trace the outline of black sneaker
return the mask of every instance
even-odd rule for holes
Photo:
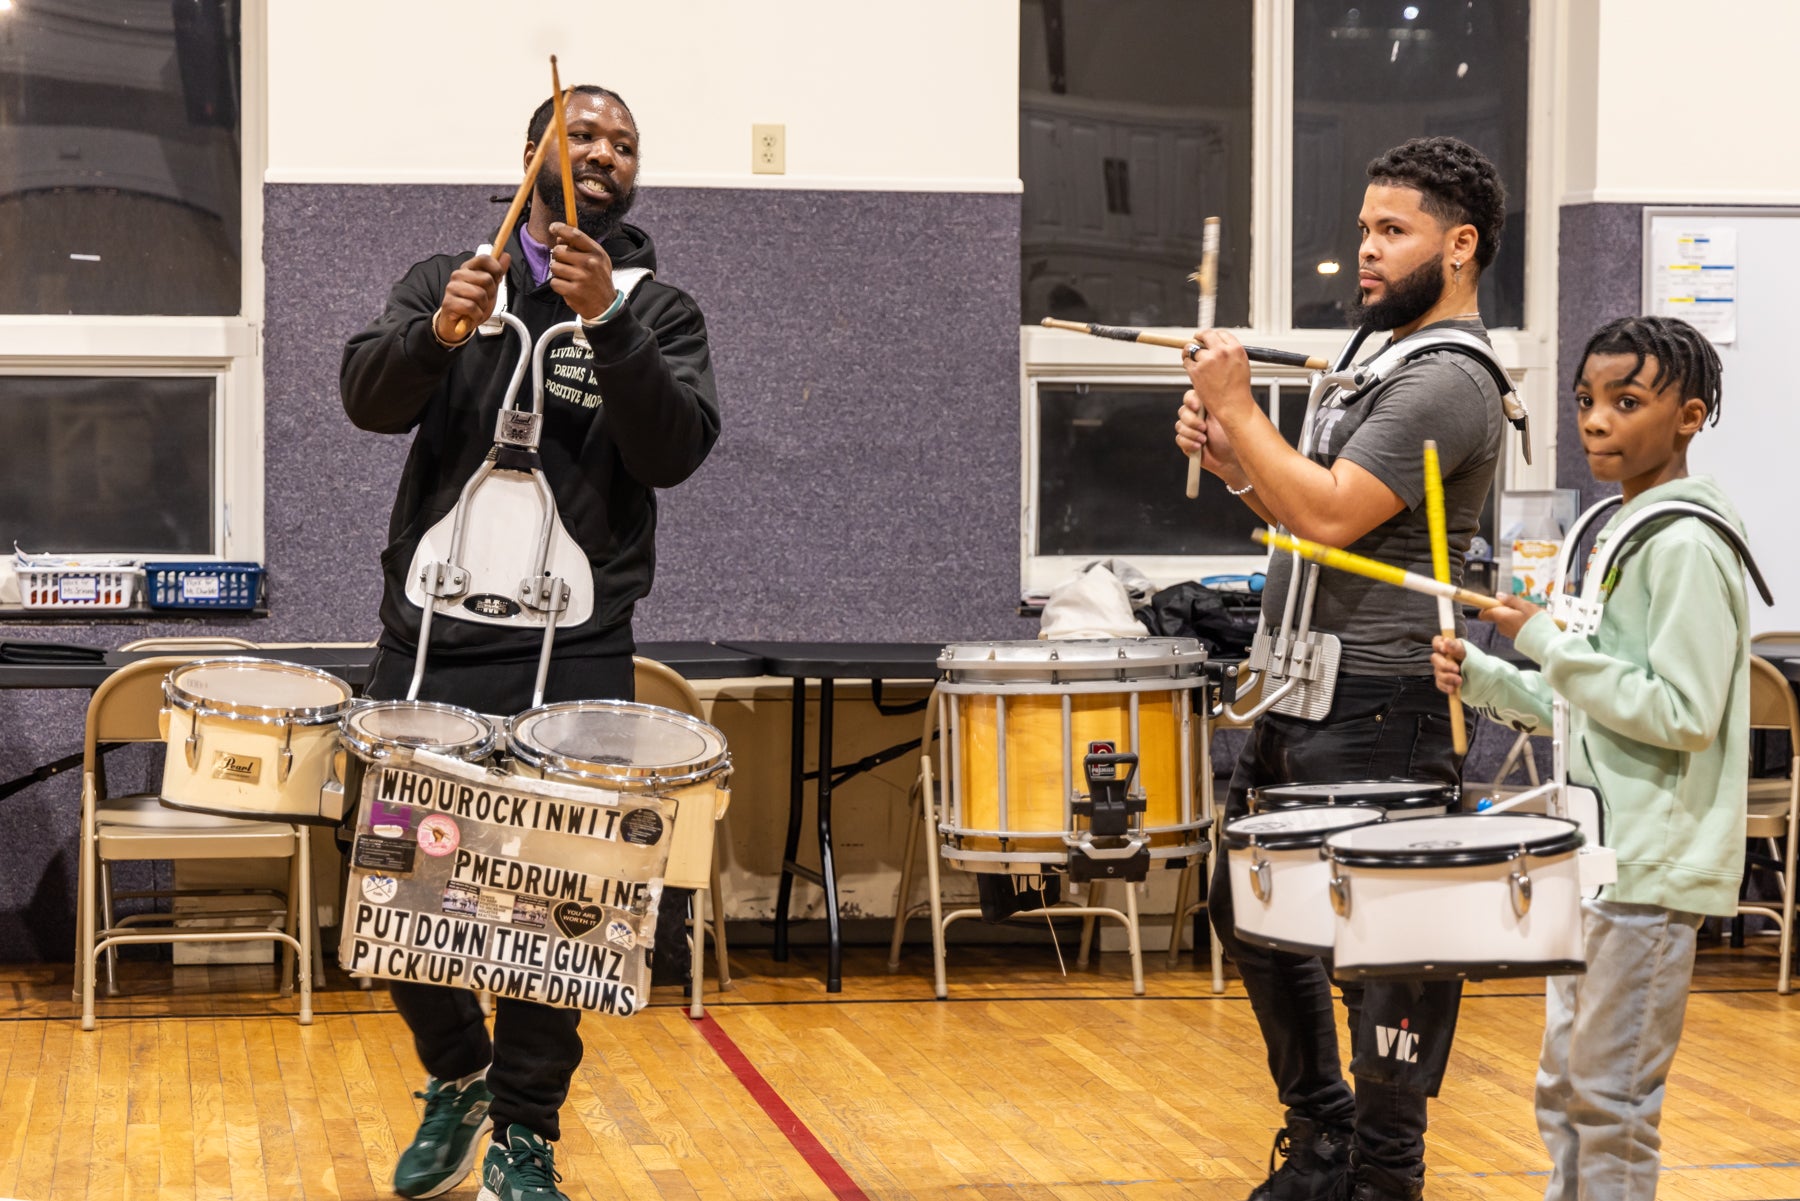
[[[1416,1173],[1398,1174],[1355,1162],[1353,1157],[1350,1173],[1345,1179],[1343,1196],[1349,1201],[1423,1201],[1423,1164]]]
[[[1270,1157],[1270,1176],[1249,1195],[1248,1201],[1335,1201],[1342,1196],[1348,1180],[1351,1133],[1346,1129],[1328,1126],[1298,1117],[1290,1117],[1286,1127],[1277,1133]]]

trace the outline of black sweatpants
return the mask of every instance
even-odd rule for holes
[[[1436,1095],[1444,1074],[1460,1003],[1461,982],[1344,981],[1340,986],[1349,1014],[1354,1094],[1341,1073],[1329,966],[1320,959],[1243,943],[1236,938],[1226,854],[1218,856],[1209,893],[1213,925],[1225,951],[1238,966],[1265,1042],[1271,1074],[1289,1115],[1354,1129],[1358,1162],[1395,1175],[1415,1177],[1422,1171],[1427,1098]],[[1459,783],[1461,764],[1453,750],[1446,699],[1430,677],[1377,677],[1342,675],[1329,714],[1317,723],[1270,713],[1257,719],[1235,768],[1225,803],[1227,820],[1248,813],[1247,789],[1264,785],[1399,778]],[[1395,1058],[1391,1040],[1383,1048],[1375,1027],[1408,1030],[1418,1037],[1416,1063]]]
[[[494,1031],[491,1040],[475,994],[465,989],[390,980],[390,994],[413,1035],[416,1052],[429,1075],[451,1081],[486,1068],[495,1139],[503,1142],[508,1125],[519,1123],[551,1142],[560,1137],[559,1113],[584,1050],[578,1027],[582,1011],[501,997],[494,999]],[[456,704],[484,713],[513,716],[530,708],[536,661],[493,665],[428,664],[419,699]],[[581,699],[634,699],[634,681],[631,655],[557,659],[550,665],[545,702]],[[377,655],[367,695],[375,699],[404,698],[413,670],[412,658],[384,649]]]

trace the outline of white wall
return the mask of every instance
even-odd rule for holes
[[[1568,83],[1573,105],[1564,110],[1567,160],[1565,202],[1790,203],[1800,201],[1800,153],[1794,146],[1793,47],[1800,42],[1800,3],[1788,0],[1568,0],[1573,8]]]
[[[597,83],[621,93],[632,107],[645,137],[643,179],[647,184],[1004,191],[1017,190],[1018,0],[912,0],[894,5],[842,0],[663,0],[620,7],[478,0],[269,0],[269,160],[270,182],[509,183],[519,176],[526,118],[550,90],[548,54],[557,53],[563,84]],[[750,175],[751,124],[786,125],[786,176]]]

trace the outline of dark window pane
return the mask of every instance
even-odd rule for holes
[[[1044,316],[1135,325],[1192,326],[1197,316],[1197,286],[1186,278],[1197,268],[1206,216],[1223,219],[1216,323],[1241,327],[1249,321],[1252,0],[1022,0],[1020,166],[1022,181],[1021,320],[1033,325]]]
[[[0,474],[0,548],[10,554],[14,543],[32,552],[212,553],[214,403],[215,381],[209,377],[142,377],[0,376],[0,444],[8,448],[9,468]]]
[[[1252,555],[1260,553],[1248,536],[1259,522],[1211,473],[1203,474],[1199,498],[1190,501],[1185,495],[1187,463],[1173,442],[1173,421],[1185,390],[1184,386],[1047,384],[1037,386],[1039,413],[1038,553],[1048,555]],[[1256,388],[1260,403],[1267,404],[1267,388]]]
[[[0,245],[7,249],[0,261],[1,311],[25,314],[168,315],[236,315],[241,309],[239,0],[29,0],[0,15]]]
[[[1479,294],[1483,315],[1492,328],[1523,325],[1530,0],[1295,0],[1293,179],[1293,325],[1304,329],[1346,326],[1356,287],[1356,219],[1367,183],[1366,165],[1382,152],[1413,137],[1447,135],[1469,142],[1495,162],[1508,193],[1507,221],[1498,256],[1483,277]],[[1336,273],[1321,274],[1320,265],[1338,263]]]

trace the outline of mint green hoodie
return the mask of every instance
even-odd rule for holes
[[[1590,637],[1563,632],[1545,613],[1533,617],[1514,640],[1519,651],[1542,666],[1528,673],[1470,646],[1464,666],[1464,700],[1517,729],[1549,730],[1553,689],[1570,703],[1568,762],[1570,782],[1597,788],[1605,803],[1605,838],[1618,856],[1618,881],[1602,894],[1609,900],[1714,915],[1734,914],[1743,871],[1749,746],[1748,619],[1743,567],[1729,544],[1701,519],[1678,517],[1638,532],[1619,559],[1598,632]],[[1658,500],[1687,500],[1712,508],[1742,531],[1741,521],[1717,484],[1708,477],[1690,477],[1652,488],[1619,510],[1598,536],[1604,543],[1623,518]]]

